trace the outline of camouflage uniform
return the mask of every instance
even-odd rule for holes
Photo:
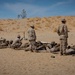
[[[35,34],[34,26],[33,25],[29,26],[31,27],[28,31],[28,39],[30,43],[30,44],[31,49],[30,47],[31,51],[36,50],[36,45],[35,47],[36,41],[36,32]]]
[[[3,48],[8,47],[9,43],[9,41],[3,38],[1,38],[0,41],[0,48]]]
[[[16,49],[14,48],[19,48],[22,44],[22,42],[21,42],[23,38],[20,37],[20,35],[18,35],[16,40],[13,42],[12,47],[12,48]]]
[[[66,54],[66,50],[68,43],[67,42],[68,34],[68,30],[66,25],[65,24],[66,20],[64,19],[62,19],[62,26],[61,24],[58,28],[58,34],[60,37],[60,53],[61,55]]]
[[[6,39],[2,37],[0,39],[0,46],[5,40],[6,42]]]

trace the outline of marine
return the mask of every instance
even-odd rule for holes
[[[15,48],[19,48],[22,44],[22,39],[24,39],[20,37],[22,36],[18,35],[16,40],[13,42],[11,47],[15,49]]]
[[[66,24],[66,20],[64,19],[61,20],[62,23],[58,28],[57,32],[60,37],[60,53],[61,55],[66,54],[66,51],[68,43],[67,41],[68,37],[68,29]]]
[[[0,48],[4,48],[8,47],[9,43],[9,41],[4,38],[1,37],[0,40]]]
[[[28,31],[28,38],[30,45],[30,50],[33,51],[31,52],[36,51],[36,34],[34,28],[35,28],[34,25],[30,25],[30,27]]]

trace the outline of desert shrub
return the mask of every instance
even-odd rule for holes
[[[75,27],[75,24],[73,24],[73,27]]]
[[[16,30],[16,28],[12,28],[12,30]]]
[[[39,25],[40,23],[39,22],[35,23]]]
[[[1,22],[0,25],[3,25]]]
[[[4,31],[3,30],[0,26],[0,31]]]
[[[53,32],[57,32],[57,28],[55,28],[54,27]]]
[[[46,21],[42,20],[42,24],[43,23]]]
[[[50,27],[50,24],[46,24],[45,27]]]
[[[35,31],[36,30],[43,28],[39,25],[41,24],[37,25],[36,23],[35,27]]]
[[[27,24],[25,28],[28,27],[29,29],[30,25],[31,24]]]
[[[15,28],[18,29],[20,29],[20,27]]]
[[[37,26],[36,28],[35,26],[35,30],[38,30]]]
[[[15,24],[13,21],[11,24]]]

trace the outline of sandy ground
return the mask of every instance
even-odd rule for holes
[[[75,75],[75,56],[70,55],[64,56],[60,56],[59,51],[57,54],[47,53],[36,53],[26,52],[23,50],[15,50],[8,48],[6,49],[0,49],[0,75]],[[42,34],[42,31],[39,35],[39,32],[35,32],[37,33],[37,40],[40,40],[44,42],[49,42],[54,41],[59,43],[59,38],[57,34],[58,33],[54,33],[47,31],[49,32],[43,32]],[[75,36],[74,34],[75,32],[69,32],[69,44],[73,44],[71,43],[75,44],[74,40]],[[13,33],[13,36],[11,37],[11,33],[8,33],[9,36],[5,35],[7,34],[5,32],[3,36],[13,38],[12,39],[16,36],[16,33]],[[55,58],[51,58],[51,56],[55,56]]]
[[[0,50],[0,75],[75,75],[75,57],[73,56],[61,56],[58,54],[55,55],[50,53],[33,53],[27,52],[27,53],[24,51],[16,51],[9,49],[2,49],[4,50]],[[51,55],[54,55],[55,57],[56,58],[51,58]]]
[[[13,49],[7,48],[5,49],[0,49],[0,75],[75,75],[75,55],[60,56],[60,55],[59,51],[57,54],[47,53],[38,53],[26,52],[23,50],[15,50]],[[12,19],[6,20],[0,20],[0,37],[3,37],[9,40],[14,40],[19,33],[23,38],[23,31],[25,31],[25,36],[27,39],[27,32],[26,32],[29,26],[29,25],[34,23],[36,29],[37,41],[47,42],[51,42],[54,41],[58,43],[59,43],[59,37],[56,32],[56,30],[54,30],[54,33],[53,30],[54,29],[56,29],[60,23],[61,18],[60,16],[58,17],[53,17],[45,18],[39,19],[41,18],[35,18],[19,20],[10,20]],[[66,18],[68,22],[67,21],[68,27],[70,32],[69,33],[68,44],[71,45],[71,44],[75,45],[75,16],[73,17],[64,17]],[[55,56],[55,58],[51,58],[51,56]],[[26,27],[25,28],[25,23],[28,26]],[[23,42],[25,43],[28,41]]]

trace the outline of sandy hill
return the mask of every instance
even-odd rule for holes
[[[46,31],[50,30],[51,31],[55,32],[57,29],[58,25],[62,24],[61,23],[61,19],[64,18],[67,20],[67,23],[69,30],[74,30],[75,26],[75,16],[58,16],[54,17],[48,17],[38,18],[40,17],[33,18],[19,19],[0,19],[0,31],[6,31],[4,32],[12,31],[16,31],[14,32],[19,31],[26,31],[31,24],[35,25],[35,29],[41,31],[45,30]]]

